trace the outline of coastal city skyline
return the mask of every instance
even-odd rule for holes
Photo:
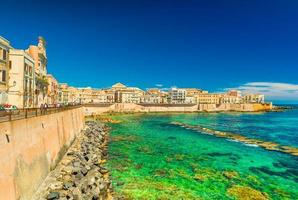
[[[199,1],[167,3],[166,1],[160,2],[129,2],[125,3],[117,2],[90,2],[84,5],[75,1],[70,8],[67,1],[58,3],[45,1],[27,5],[23,2],[11,1],[2,4],[5,16],[12,6],[16,12],[2,23],[5,29],[1,30],[1,35],[9,40],[15,49],[26,49],[28,45],[36,42],[36,37],[40,35],[46,39],[48,56],[48,71],[52,74],[61,82],[65,82],[77,87],[106,88],[118,81],[132,86],[136,85],[143,89],[161,85],[167,89],[173,86],[202,88],[214,92],[224,92],[230,88],[265,93],[268,100],[278,103],[297,103],[298,94],[297,73],[297,59],[294,52],[297,52],[297,32],[295,28],[297,23],[296,2],[287,2],[275,1],[245,4],[245,2],[233,1],[223,4],[218,3],[216,8],[210,3],[203,3]],[[81,74],[88,74],[88,78],[84,78]],[[250,13],[256,13],[251,19]],[[280,73],[281,69],[288,73]],[[18,33],[22,28],[22,34]]]
[[[112,200],[116,199],[135,200],[220,200],[271,200],[298,199],[298,140],[298,0],[270,0],[126,0],[9,0],[1,2],[0,57],[0,200]]]

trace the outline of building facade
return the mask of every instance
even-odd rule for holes
[[[248,94],[243,97],[243,102],[246,103],[263,103],[265,102],[265,98],[263,94]]]
[[[14,105],[20,108],[30,108],[34,107],[34,99],[35,83],[34,62],[33,58],[29,55],[23,50],[11,49],[9,55],[10,66],[9,75],[10,79],[8,84],[13,86],[8,89],[8,103]]]
[[[175,104],[184,104],[186,99],[186,90],[184,89],[175,88],[171,88],[169,91],[168,96],[168,103]]]
[[[50,105],[54,105],[58,104],[58,92],[59,94],[58,82],[53,75],[49,74],[46,75],[48,83],[47,94],[47,104]]]
[[[10,42],[4,38],[0,36],[0,104],[4,104],[8,103],[8,94],[9,84],[8,86],[9,77],[8,75],[10,66],[9,61],[9,51],[12,47],[10,46]]]
[[[222,94],[208,93],[204,93],[200,94],[196,96],[197,98],[197,103],[200,104],[220,104],[221,100]]]
[[[37,46],[35,45],[30,45],[28,49],[26,50],[29,55],[34,59],[35,63],[35,78],[36,76],[35,85],[36,83],[35,90],[35,106],[39,108],[41,104],[45,104],[47,102],[48,84],[46,74],[47,76],[47,61],[48,63],[46,52],[46,42],[43,37],[38,37],[38,42]]]

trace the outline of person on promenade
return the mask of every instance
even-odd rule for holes
[[[44,105],[42,103],[40,106],[40,112],[42,116],[43,113]]]
[[[47,114],[48,104],[46,102],[44,105],[44,114]]]

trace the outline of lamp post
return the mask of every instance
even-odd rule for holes
[[[13,81],[13,85],[9,86],[8,85],[7,92],[9,92],[9,89],[16,86],[16,81]]]

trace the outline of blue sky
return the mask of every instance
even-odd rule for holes
[[[131,1],[69,1],[11,1],[1,2],[1,27],[0,34],[11,41],[13,47],[25,49],[29,44],[36,43],[36,38],[41,34],[48,42],[47,51],[49,60],[48,69],[60,82],[65,82],[75,86],[109,87],[116,82],[122,82],[128,85],[144,88],[153,87],[158,83],[162,87],[197,87],[212,91],[222,91],[228,88],[238,88],[244,91],[264,91],[271,100],[287,100],[298,103],[298,0],[252,0],[248,1],[232,0],[205,0]]]

